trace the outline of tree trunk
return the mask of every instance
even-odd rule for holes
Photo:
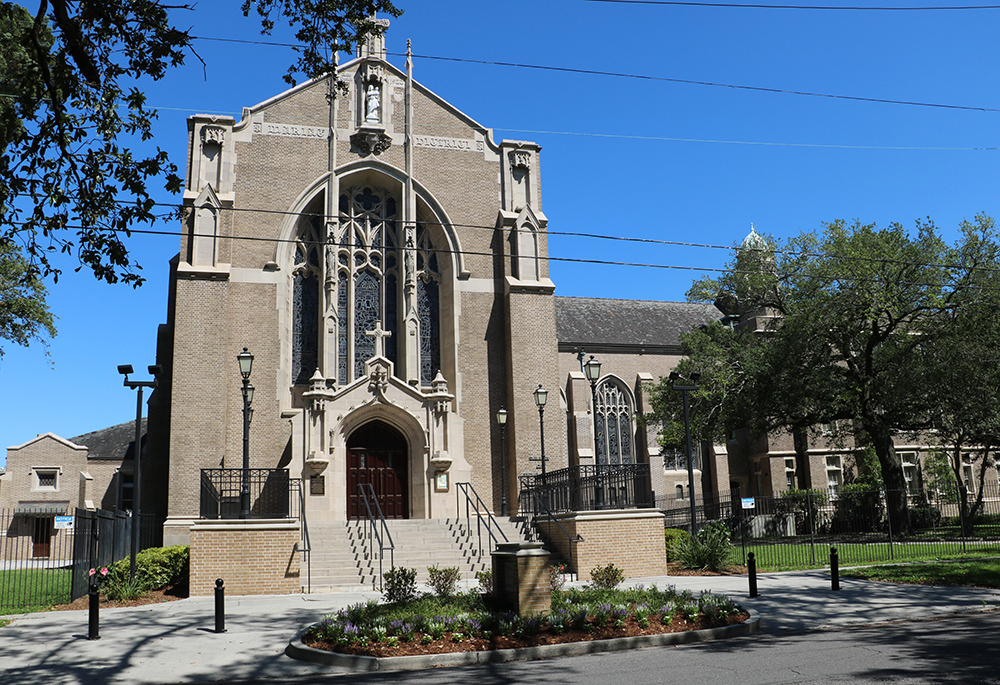
[[[901,462],[897,456],[889,427],[880,421],[874,420],[863,422],[864,427],[871,440],[880,464],[883,482],[886,492],[886,505],[890,523],[894,535],[905,535],[911,533],[908,511],[905,480]]]

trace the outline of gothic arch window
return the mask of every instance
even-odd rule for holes
[[[437,256],[434,250],[430,235],[423,225],[418,224],[417,229],[416,267],[417,273],[416,283],[418,316],[420,323],[420,380],[422,385],[430,385],[441,366],[440,343],[440,299],[439,295],[441,279]]]
[[[596,391],[595,422],[595,443],[596,459],[598,464],[629,464],[635,462],[633,443],[632,419],[633,415],[631,396],[627,388],[614,378],[607,378],[599,384]]]
[[[383,339],[383,354],[398,367],[405,357],[403,327],[407,297],[403,247],[405,239],[398,197],[386,188],[364,183],[341,188],[337,234],[324,246],[322,217],[302,218],[294,254],[292,276],[292,379],[295,384],[306,384],[317,367],[321,352],[320,335],[325,327],[330,332],[323,355],[333,367],[325,372],[343,386],[364,374],[364,363],[376,353],[375,339],[365,334],[378,322],[392,335]],[[440,293],[441,274],[431,233],[417,223],[415,244],[409,256],[413,300],[420,329],[417,353],[418,369],[410,373],[418,375],[422,384],[429,385],[440,367]]]
[[[338,351],[337,380],[342,386],[363,375],[365,361],[375,355],[375,340],[364,333],[375,328],[376,321],[392,334],[386,341],[384,355],[398,365],[396,350],[399,333],[399,293],[400,273],[398,201],[395,196],[384,188],[368,185],[356,185],[343,192],[339,198],[340,228],[337,250],[337,285],[338,337],[336,347]]]
[[[292,320],[292,377],[295,384],[306,384],[317,368],[318,362],[318,341],[320,329],[320,258],[322,242],[320,238],[318,218],[303,220],[294,250],[292,276],[293,315]]]

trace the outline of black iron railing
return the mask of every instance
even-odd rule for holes
[[[300,481],[289,477],[288,469],[222,469],[201,469],[200,517],[206,519],[237,519],[240,514],[240,493],[245,481],[249,490],[251,518],[296,518],[298,514]]]
[[[383,589],[384,571],[383,562],[386,550],[390,553],[390,569],[394,568],[394,545],[388,525],[381,508],[372,483],[359,483],[359,500],[363,505],[366,516],[363,537],[369,541],[368,559],[374,560],[375,547],[377,544],[378,554],[379,572],[377,577],[378,589]],[[376,579],[373,573],[373,590],[376,589]]]
[[[483,557],[483,530],[487,533],[486,544],[486,552],[491,553],[500,542],[499,535],[505,543],[509,541],[496,519],[470,482],[456,483],[456,492],[459,515],[461,516],[462,506],[464,499],[467,534],[471,537],[473,533],[471,523],[474,516],[476,521],[476,539],[479,557]]]
[[[541,502],[546,510],[551,512],[641,508],[649,508],[654,506],[651,486],[649,464],[597,465],[580,465],[549,472],[545,475],[520,475],[522,493],[519,504],[521,514],[536,514],[537,502]]]

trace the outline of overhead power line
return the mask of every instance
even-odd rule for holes
[[[650,75],[545,65],[420,54],[412,54],[413,58],[439,61],[496,66],[588,75],[644,80],[771,93],[875,103],[986,112],[1000,112],[1000,108],[996,108],[918,101],[858,96],[755,86]],[[303,46],[299,44],[202,36],[190,36],[194,40],[202,40],[234,43],[298,48]],[[388,56],[406,56],[405,53],[386,52]]]
[[[702,2],[671,0],[580,0],[586,2],[618,4],[665,6],[677,6],[719,8],[784,10],[849,11],[950,11],[993,10],[1000,9],[1000,5],[931,6],[846,6],[824,5],[792,5],[751,3],[747,4],[715,2]]]

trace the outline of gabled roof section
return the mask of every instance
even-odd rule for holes
[[[560,345],[639,347],[649,348],[660,347],[680,348],[682,334],[721,318],[722,314],[713,304],[556,296],[555,303],[557,337]]]
[[[8,447],[8,449],[22,449],[40,441],[51,439],[72,449],[77,450],[84,450],[88,448],[85,445],[77,444],[72,439],[68,440],[51,432],[47,432],[43,434],[40,434],[34,438],[20,445]]]
[[[71,438],[75,442],[90,449],[88,459],[122,461],[133,456],[131,447],[135,437],[135,425],[134,420]],[[145,441],[147,419],[143,417],[140,428],[143,442]]]
[[[324,76],[302,82],[253,106],[244,108],[241,122],[237,127],[249,119],[249,115],[257,112],[326,80],[328,77]],[[415,78],[413,82],[414,88],[433,100],[472,127],[488,133],[492,143],[492,131],[487,128],[419,82]],[[369,58],[355,58],[338,67],[338,75],[344,72],[355,69],[359,64]],[[405,80],[406,73],[387,61],[380,60],[387,70],[392,72],[397,77]]]

